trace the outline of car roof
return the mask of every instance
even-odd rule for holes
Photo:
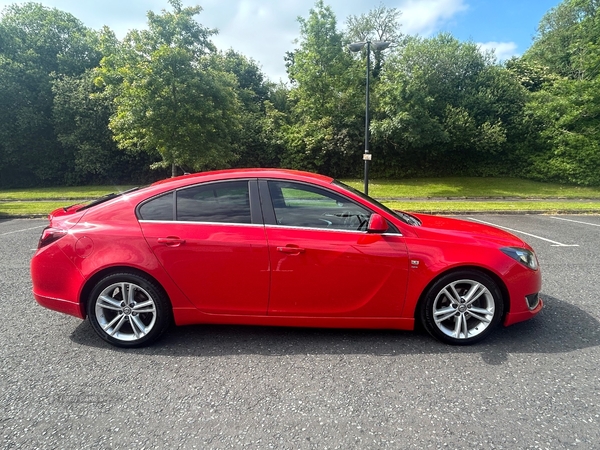
[[[166,179],[155,182],[150,186],[156,186],[164,184],[187,184],[195,182],[211,181],[224,179],[243,178],[282,178],[300,181],[316,181],[329,184],[333,181],[333,178],[323,175],[302,171],[286,169],[262,168],[246,168],[244,169],[231,169],[194,173]]]

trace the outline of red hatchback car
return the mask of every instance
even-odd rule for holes
[[[514,235],[492,227],[461,220],[393,211],[355,190],[331,178],[304,172],[269,169],[249,169],[200,173],[161,181],[145,188],[110,195],[90,203],[57,210],[49,215],[50,224],[43,232],[31,264],[33,295],[42,306],[88,320],[102,339],[120,347],[135,347],[151,343],[172,324],[233,324],[318,327],[413,329],[418,321],[437,339],[452,344],[470,344],[485,338],[500,322],[508,325],[531,318],[543,308],[540,298],[541,276],[536,257],[531,247]]]

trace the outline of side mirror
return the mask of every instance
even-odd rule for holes
[[[386,220],[379,214],[373,213],[370,217],[367,229],[368,232],[375,233],[383,233],[389,229],[388,224]]]

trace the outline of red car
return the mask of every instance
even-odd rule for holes
[[[413,329],[418,321],[436,338],[450,344],[470,344],[485,338],[501,321],[506,326],[535,316],[543,307],[540,299],[541,277],[536,256],[530,246],[517,237],[499,229],[462,220],[392,211],[369,197],[329,177],[304,172],[269,169],[247,169],[201,173],[165,180],[144,188],[107,196],[88,204],[72,206],[52,212],[31,263],[34,297],[42,306],[88,320],[102,339],[120,347],[137,347],[154,341],[172,324],[235,324],[314,327]]]

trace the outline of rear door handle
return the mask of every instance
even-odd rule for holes
[[[296,255],[300,254],[305,252],[305,250],[306,249],[291,245],[288,245],[284,247],[277,247],[277,251],[287,254]]]
[[[175,236],[168,236],[170,237],[162,238],[158,238],[158,243],[161,244],[165,244],[166,246],[173,247],[178,247],[186,242],[185,240]]]

